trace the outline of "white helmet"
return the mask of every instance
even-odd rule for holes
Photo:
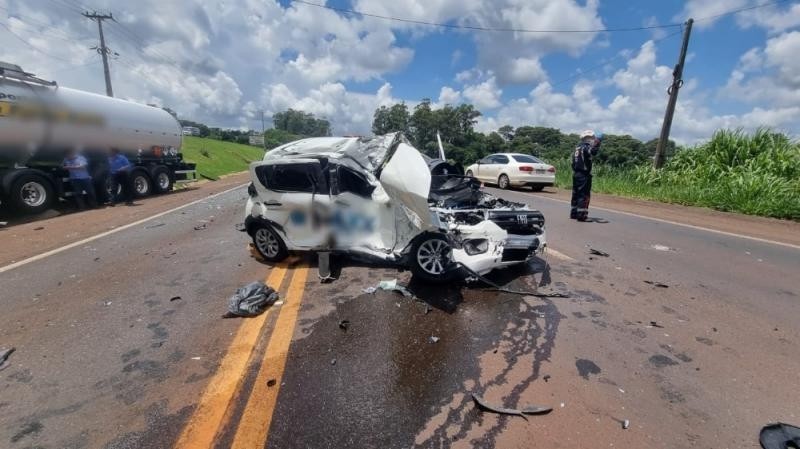
[[[584,130],[584,131],[580,133],[580,139],[592,138],[595,137],[595,134],[593,130]]]

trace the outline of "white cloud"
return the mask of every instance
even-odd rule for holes
[[[500,106],[500,97],[502,94],[502,90],[497,87],[496,81],[494,75],[487,80],[481,83],[467,86],[463,89],[463,96],[467,99],[480,110],[485,109],[492,109]]]
[[[482,117],[479,122],[479,129],[489,131],[506,124],[517,126],[528,124],[557,127],[566,132],[577,132],[585,128],[591,128],[614,134],[629,134],[644,140],[655,138],[659,133],[666,104],[666,93],[662,96],[654,96],[653,92],[664,92],[671,81],[671,68],[656,64],[656,49],[651,41],[644,44],[628,62],[626,67],[614,73],[612,77],[613,86],[619,93],[607,104],[603,104],[594,92],[594,84],[585,80],[578,81],[570,93],[555,92],[549,83],[543,82],[536,86],[527,97],[512,100],[498,110],[494,116]],[[681,143],[691,143],[706,139],[717,129],[742,127],[746,129],[767,125],[780,129],[795,127],[796,115],[800,109],[796,103],[783,107],[755,108],[749,112],[738,115],[731,114],[715,115],[705,106],[706,100],[701,92],[697,92],[697,83],[689,79],[681,90],[672,129],[672,138]]]
[[[445,86],[441,88],[438,100],[439,105],[452,104],[458,104],[461,100],[461,93],[458,91],[448,86]]]

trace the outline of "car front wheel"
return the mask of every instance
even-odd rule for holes
[[[470,177],[474,177],[473,172],[470,170],[468,170],[465,174],[465,176]]]
[[[424,280],[431,282],[443,282],[448,280],[453,261],[452,253],[452,249],[449,242],[441,235],[432,234],[421,238],[413,245],[411,253],[411,269],[413,274]]]

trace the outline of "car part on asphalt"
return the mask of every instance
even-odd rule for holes
[[[428,342],[431,344],[434,344],[438,342],[440,339],[440,338],[435,336],[431,336],[428,338]]]
[[[800,448],[800,428],[790,425],[781,423],[764,426],[760,432],[759,441],[763,449],[793,449]]]
[[[607,253],[603,251],[595,249],[590,247],[589,249],[589,253],[595,255],[603,257],[609,257],[611,256]]]
[[[2,370],[8,367],[7,361],[9,357],[16,350],[13,346],[12,348],[5,350],[0,350],[0,370]]]
[[[174,296],[169,299],[170,303],[171,302],[179,300],[183,299],[182,298],[181,296]]]
[[[651,285],[655,287],[664,288],[669,288],[669,285],[654,281],[644,280],[645,283]]]
[[[270,306],[278,300],[279,296],[275,290],[267,286],[262,282],[256,281],[238,289],[234,295],[229,299],[228,306],[228,316],[237,316],[241,317],[256,316],[262,313]]]
[[[474,393],[472,393],[473,400],[478,408],[483,411],[489,411],[495,413],[508,415],[519,416],[527,420],[526,415],[533,415],[546,414],[552,411],[552,407],[532,406],[527,406],[521,409],[514,409],[496,406],[488,403],[480,396]]]
[[[194,226],[194,230],[203,230],[207,228],[207,223],[204,223]]]
[[[630,425],[630,421],[628,419],[624,419],[622,423],[622,428],[626,430],[629,429]]]
[[[464,265],[460,265],[459,268],[466,271],[468,275],[467,278],[478,280],[492,287],[493,288],[481,289],[485,291],[496,291],[526,296],[530,296],[544,298],[567,298],[570,296],[566,293],[560,292],[552,292],[544,293],[520,291],[506,288],[501,286],[473,271]]]
[[[413,293],[412,293],[405,287],[397,283],[397,279],[393,279],[391,280],[383,280],[379,282],[378,288],[382,290],[391,291],[395,291],[402,294],[405,297],[414,297]]]
[[[344,331],[347,331],[350,324],[350,321],[348,320],[340,320],[338,324],[338,327]]]

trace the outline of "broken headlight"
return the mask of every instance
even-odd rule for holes
[[[463,241],[463,247],[468,255],[474,255],[481,254],[487,252],[489,247],[487,239],[474,239],[470,240]]]

